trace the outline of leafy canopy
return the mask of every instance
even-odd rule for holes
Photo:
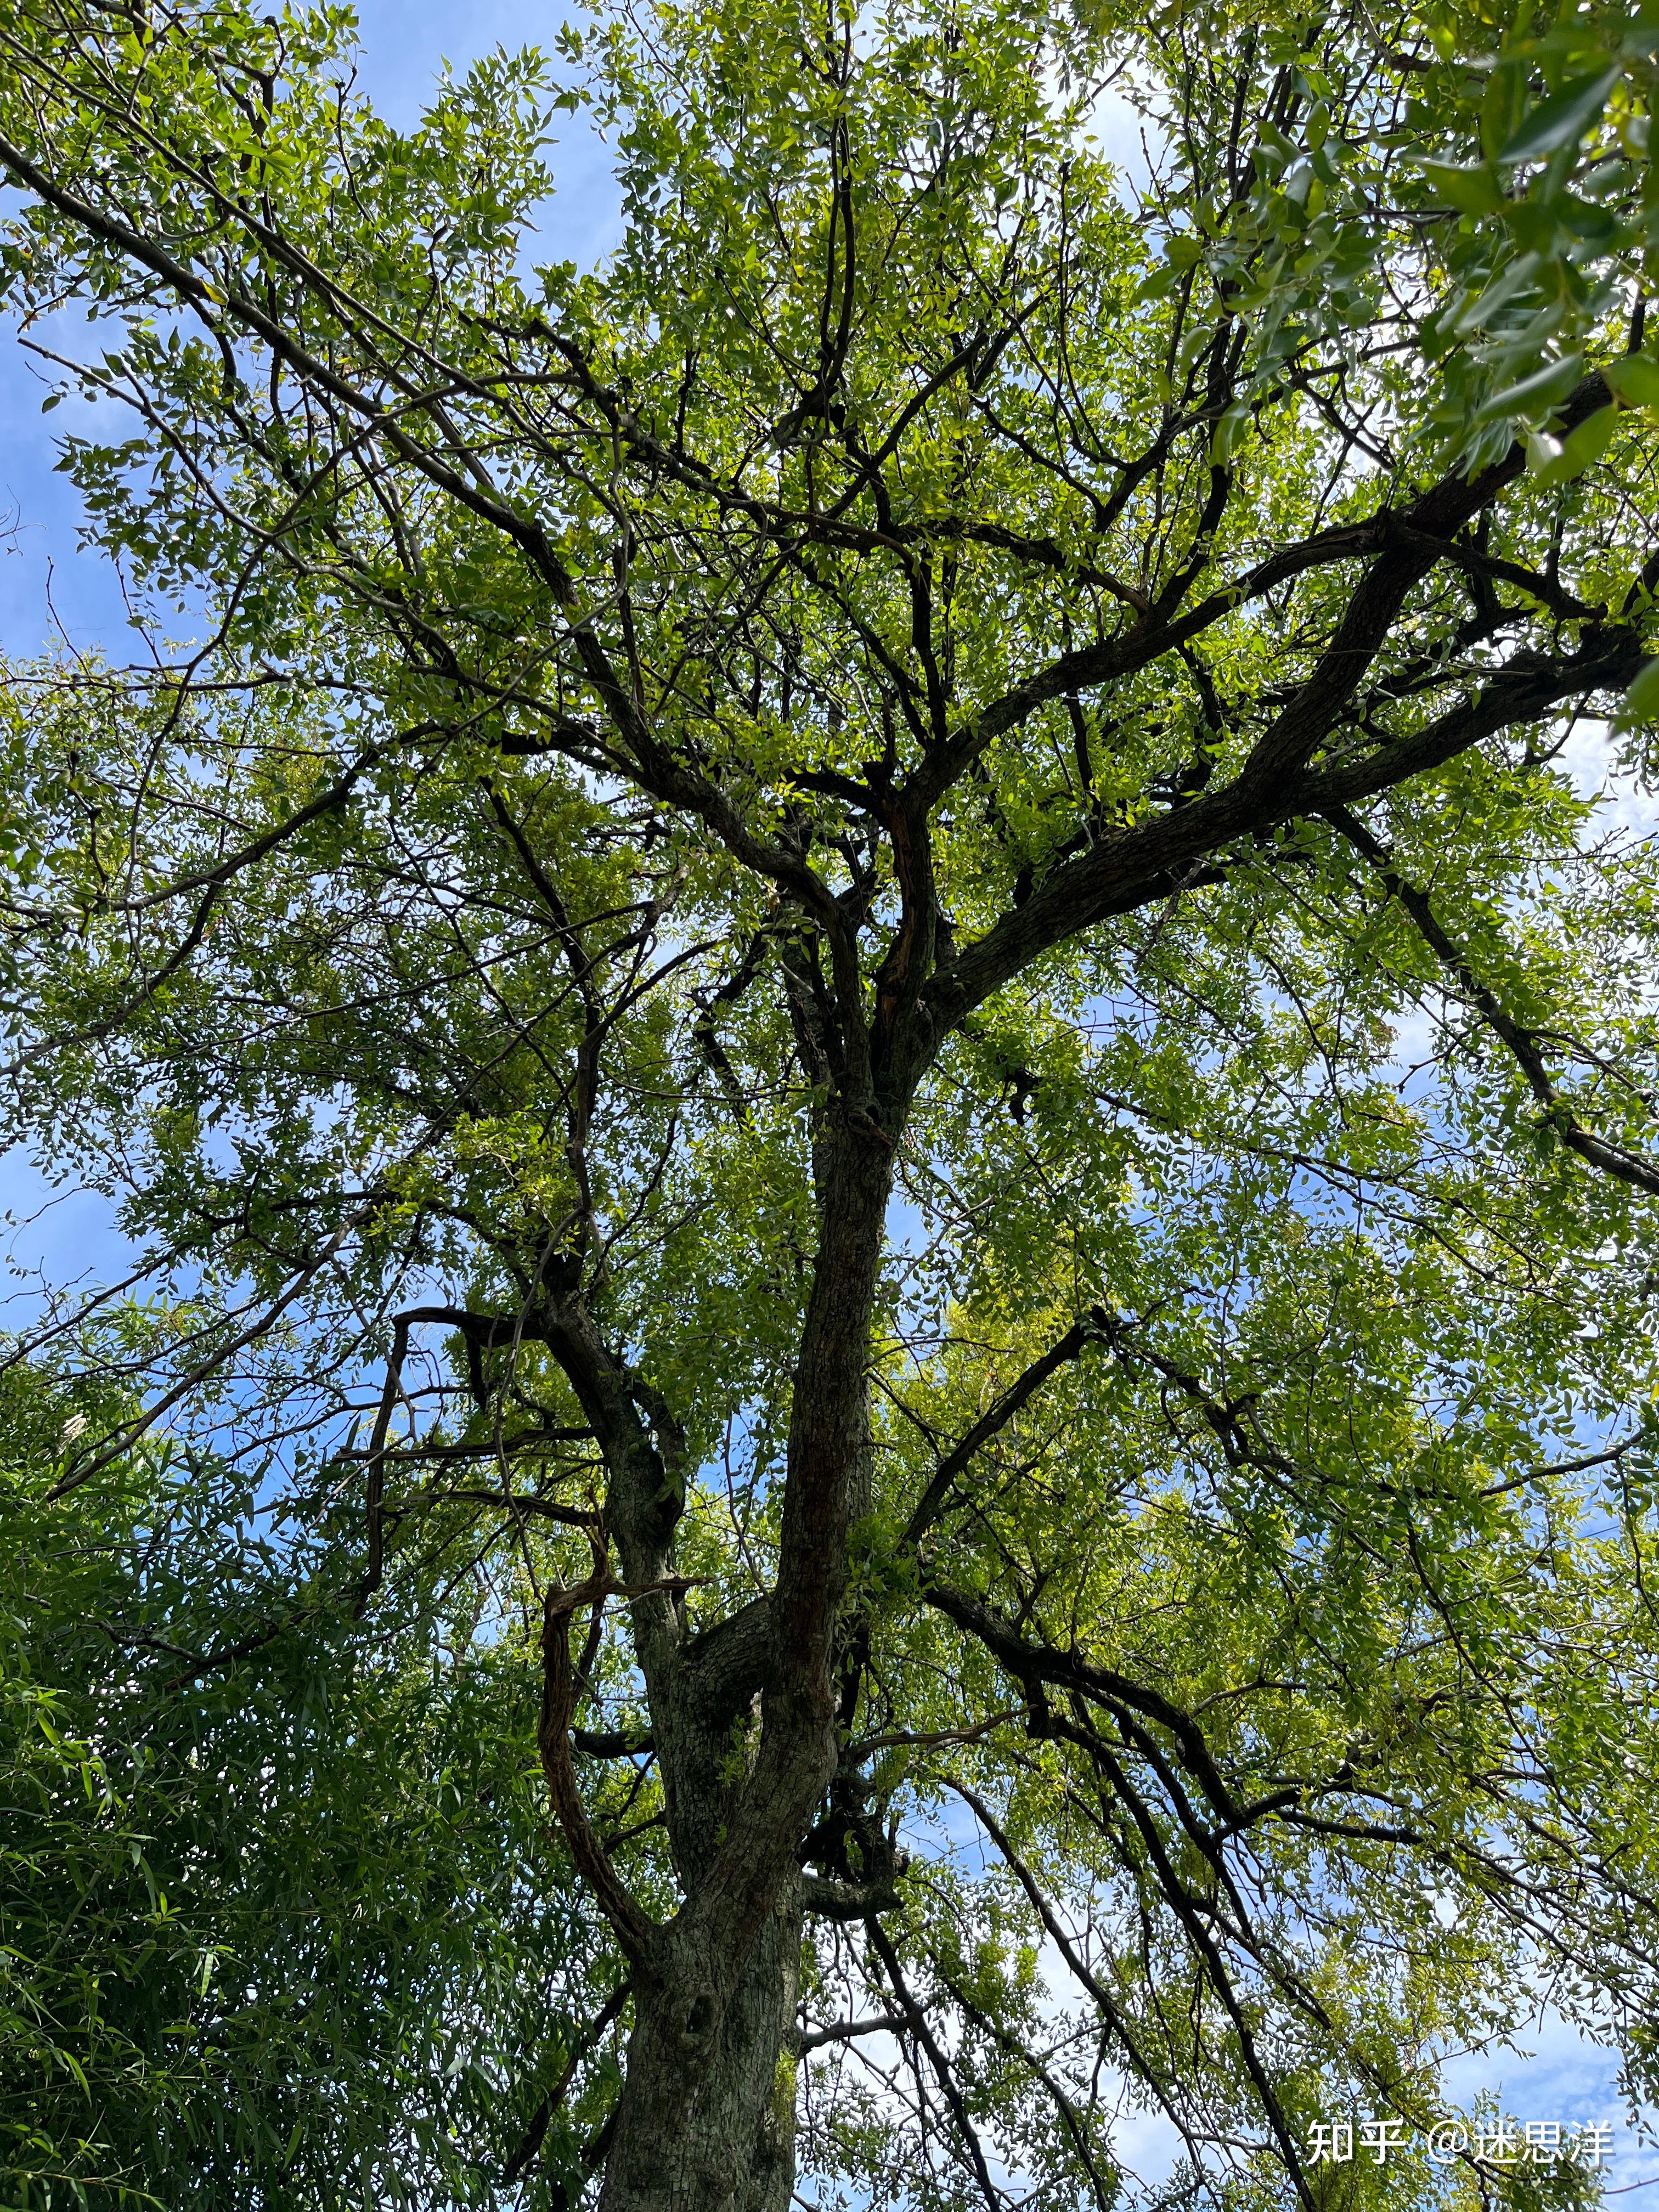
[[[2,2121],[20,2203],[143,2188],[166,2203],[574,2202],[608,2160],[619,2045],[662,1926],[706,1927],[816,1694],[835,1743],[767,1863],[808,1930],[775,2100],[824,2201],[918,2204],[1567,2205],[1595,2194],[1583,2166],[1424,2160],[1442,2057],[1517,2033],[1543,1997],[1619,2049],[1632,2097],[1656,2091],[1654,1150],[1653,585],[1651,14],[1516,9],[692,6],[597,13],[542,53],[488,59],[398,133],[351,88],[349,15],[13,2],[0,9],[5,283],[25,340],[76,407],[63,446],[97,552],[122,564],[148,657],[11,669],[3,741],[7,1133],[113,1200],[141,1272],[20,1334],[4,1517],[9,1787]],[[556,260],[558,117],[585,105],[617,148],[624,235],[597,270]],[[1355,2109],[1406,2124],[1396,2159],[1320,2167],[1310,2129]],[[1146,118],[1150,183],[1115,175],[1089,134],[1108,87]],[[1119,2121],[1163,2114],[1183,2163],[1139,2197]],[[696,1784],[676,1717],[713,1676],[718,1759]],[[852,1198],[877,1190],[866,1277]],[[543,1761],[565,1841],[527,1794]]]
[[[122,1409],[86,1382],[13,1367],[1,1383],[0,1764],[8,1814],[0,1849],[0,2172],[7,2206],[117,2203],[176,2211],[276,2197],[324,2207],[489,2201],[475,2155],[504,2094],[534,2102],[585,2034],[599,1965],[558,1856],[549,1852],[521,1667],[476,1648],[476,1595],[449,1595],[430,1577],[378,1613],[374,1644],[353,1641],[315,1607],[325,1530],[262,1524],[247,1481],[210,1463],[143,1449],[55,1502],[47,1498],[65,1420],[88,1425]],[[270,1612],[307,1610],[307,1636],[273,1638]]]

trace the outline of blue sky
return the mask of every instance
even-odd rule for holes
[[[13,657],[31,654],[64,637],[82,648],[103,642],[119,653],[126,613],[112,570],[77,553],[78,498],[55,470],[57,439],[72,417],[73,404],[47,418],[40,414],[47,387],[8,330],[0,343],[0,648]],[[414,122],[446,60],[457,71],[495,46],[548,43],[563,13],[523,0],[366,0],[358,9],[363,49],[361,82],[377,108],[403,127]],[[562,142],[553,155],[559,189],[546,215],[544,258],[588,261],[601,254],[617,234],[617,208],[606,150],[580,118],[563,117]]]
[[[92,413],[73,397],[47,416],[40,412],[50,386],[9,327],[0,333],[0,654],[23,659],[49,650],[105,651],[118,661],[134,654],[128,612],[113,567],[79,548],[81,505],[75,489],[57,470],[58,443],[66,429],[90,422]],[[375,106],[394,125],[408,128],[430,98],[444,65],[457,73],[497,46],[550,46],[565,10],[521,0],[362,0],[360,84]],[[0,1154],[0,1328],[18,1311],[3,1276],[6,1258],[60,1282],[93,1273],[118,1273],[126,1248],[111,1230],[106,1210],[86,1195],[48,1189],[24,1158]],[[587,264],[599,258],[618,236],[621,216],[608,150],[584,117],[558,118],[555,196],[545,210],[534,258]],[[1138,125],[1125,103],[1108,97],[1097,110],[1097,127],[1110,155],[1129,171],[1141,170]]]

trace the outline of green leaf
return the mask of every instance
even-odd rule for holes
[[[202,2212],[487,2212],[532,2130],[525,2212],[604,2186],[581,2163],[616,2101],[628,2023],[566,2071],[624,1972],[608,1910],[550,1826],[539,1744],[549,1589],[674,1559],[687,1632],[718,1652],[752,1601],[819,1607],[811,1694],[755,1723],[749,1662],[661,1676],[667,1608],[618,1603],[581,1620],[581,1792],[643,1911],[734,1933],[708,1858],[736,1819],[792,1899],[803,1853],[846,1877],[944,1788],[970,1785],[1089,1942],[1156,2102],[1208,2105],[1266,2143],[1238,2022],[1255,2020],[1292,2127],[1371,2093],[1427,2115],[1442,2029],[1495,2045],[1536,2006],[1529,1929],[1575,1962],[1586,2004],[1659,2020],[1659,1627],[1632,1566],[1650,1548],[1652,1193],[1602,1169],[1647,1157],[1659,853],[1611,837],[1567,779],[1539,772],[1582,684],[1543,563],[1611,605],[1659,525],[1659,483],[1595,468],[1626,391],[1561,401],[1603,350],[1643,213],[1632,135],[1600,182],[1492,167],[1537,93],[1607,64],[1577,17],[1439,15],[1413,56],[1359,9],[1191,9],[1183,41],[1101,1],[872,10],[785,0],[597,0],[580,76],[623,172],[621,234],[556,273],[528,270],[556,74],[496,54],[399,132],[347,96],[319,11],[173,0],[172,38],[98,0],[8,8],[0,127],[58,186],[50,207],[20,189],[0,250],[18,319],[51,301],[106,313],[124,385],[133,428],[71,446],[90,548],[212,644],[155,672],[65,655],[0,685],[6,1054],[0,1119],[55,1177],[94,1172],[155,1272],[69,1301],[38,1378],[0,1347],[0,2206],[22,2131],[48,2136],[54,2203]],[[884,1933],[1008,2172],[1060,2204],[1097,2198],[1115,2094],[1044,2106],[1024,2052],[1063,2003],[1088,2047],[1091,1990],[1061,1990],[1030,1890],[952,1850],[917,1869]],[[1170,1761],[1088,1696],[1035,1761],[1023,1708],[1079,1669],[1127,1687],[1211,1805],[1255,1808],[1224,1841],[1264,1944],[1228,1946],[1234,2009],[1185,1903],[1213,1883]],[[885,2014],[895,1981],[817,1920],[735,1962],[726,2027]],[[927,2136],[823,2066],[805,2188],[923,2212]],[[228,375],[149,267],[185,250],[331,379]],[[1172,133],[1156,228],[1078,128],[1099,85],[1132,58]],[[831,1805],[769,1802],[762,1741],[812,1759],[837,1686],[854,1736]],[[1341,780],[1383,796],[1313,817],[1257,750],[1300,756],[1345,696]],[[1404,600],[1343,572],[1420,493],[1433,568]],[[1447,2188],[1408,2150],[1354,2212],[1443,2212]],[[1243,201],[1233,151],[1294,77],[1301,139],[1270,131]],[[1542,1114],[1525,1035],[1583,1041]],[[786,2149],[796,2074],[743,2065]],[[1449,988],[1470,1005],[1421,1053],[1420,1007]],[[1504,654],[1470,653],[1468,563]],[[156,1413],[125,1462],[100,1454],[132,1403]],[[696,1674],[709,1727],[672,1724]],[[1288,2201],[1265,2165],[1238,2205]],[[1295,1820],[1316,1800],[1354,1850]]]
[[[1628,355],[1603,367],[1602,374],[1608,386],[1625,404],[1632,407],[1659,408],[1659,361],[1646,354]]]
[[[1481,149],[1490,158],[1494,156],[1514,132],[1522,111],[1525,90],[1523,64],[1518,57],[1510,57],[1499,63],[1492,73],[1480,106],[1479,131]]]
[[[1217,422],[1211,441],[1210,458],[1213,465],[1224,465],[1232,456],[1248,428],[1250,419],[1250,411],[1247,405],[1237,404],[1226,411]]]
[[[1548,413],[1573,391],[1583,374],[1583,357],[1576,354],[1547,364],[1525,379],[1491,397],[1479,410],[1475,420],[1482,422],[1513,416],[1541,416]]]
[[[1618,719],[1626,723],[1642,723],[1659,720],[1659,654],[1648,659],[1626,692]]]
[[[1616,428],[1619,410],[1616,404],[1601,409],[1576,428],[1562,443],[1560,453],[1538,471],[1537,481],[1544,485],[1572,480],[1583,472],[1604,454]]]
[[[1465,166],[1425,160],[1420,165],[1425,176],[1437,198],[1465,214],[1482,216],[1494,213],[1504,205],[1505,197],[1495,172],[1489,163]]]
[[[1496,157],[1504,163],[1535,161],[1582,139],[1599,117],[1612,90],[1623,73],[1617,64],[1596,73],[1577,77],[1529,112]]]

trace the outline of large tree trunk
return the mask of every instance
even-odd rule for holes
[[[871,1322],[891,1179],[892,1145],[866,1121],[863,1127],[842,1124],[826,1143],[820,1244],[797,1367],[778,1578],[769,1598],[676,1651],[657,1599],[635,1607],[635,1645],[646,1670],[672,1840],[686,1901],[672,1922],[637,1948],[634,2026],[607,2157],[599,2212],[787,2212],[794,2183],[794,2025],[803,1929],[800,1849],[834,1775],[837,1758],[836,1643],[850,1519],[868,1507],[871,1441],[867,1370]],[[637,1545],[629,1576],[666,1561],[665,1543],[649,1559]]]
[[[795,2172],[793,2031],[802,1936],[798,1882],[789,1881],[763,1923],[723,2009],[716,2014],[693,1975],[671,1974],[636,2002],[635,2020],[599,2205],[601,2212],[788,2212]]]

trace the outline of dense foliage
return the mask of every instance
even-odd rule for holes
[[[477,1620],[431,1590],[380,1615],[372,1647],[319,1601],[324,1565],[304,1536],[257,1534],[253,1500],[221,1470],[135,1456],[52,1504],[44,1502],[65,1406],[78,1398],[12,1370],[3,1401],[4,1585],[0,1588],[0,1767],[7,1809],[0,1855],[0,2191],[7,2206],[104,2203],[204,2209],[259,2197],[320,2207],[489,2198],[500,2103],[534,2104],[586,2038],[594,1963],[556,1854],[548,1852],[523,1672],[471,1656]],[[307,1607],[307,1636],[270,1637],[268,1608]]]
[[[602,14],[453,83],[402,134],[354,94],[346,14],[10,0],[0,8],[3,272],[24,340],[75,406],[64,459],[132,597],[144,654],[9,671],[0,842],[9,1136],[116,1204],[137,1271],[15,1340],[4,1493],[7,1780],[0,2122],[19,2203],[568,2204],[781,2212],[793,2189],[869,2205],[1570,2206],[1599,2192],[1583,2162],[1425,2154],[1448,2052],[1496,2047],[1546,2000],[1619,2050],[1632,2097],[1659,2095],[1655,1144],[1655,441],[1643,286],[1658,241],[1648,115],[1659,19],[1613,7],[1270,9],[669,4]],[[556,259],[556,129],[585,106],[617,149],[625,236],[597,271]],[[1115,175],[1090,135],[1107,87],[1145,118],[1151,178]],[[1398,2121],[1397,2154],[1332,2165],[1315,2130],[1354,2112]],[[1174,2174],[1137,2183],[1124,2118],[1161,2117]]]

